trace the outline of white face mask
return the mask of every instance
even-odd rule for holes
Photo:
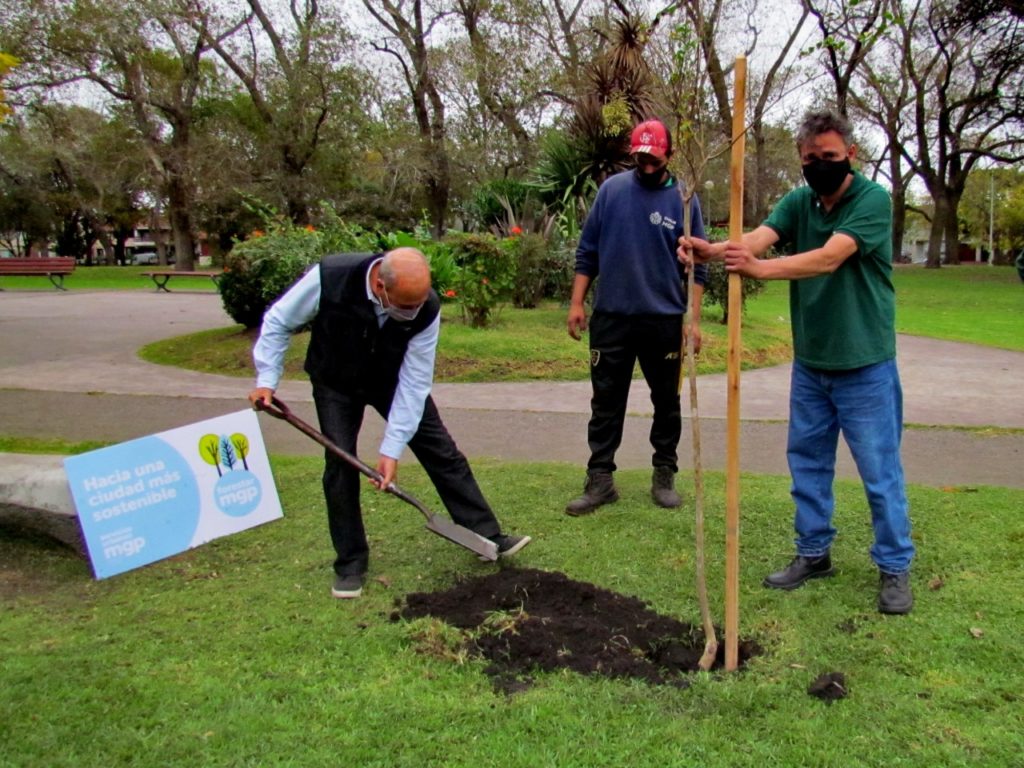
[[[412,308],[395,307],[387,293],[386,286],[381,281],[382,294],[387,303],[384,307],[385,311],[391,319],[400,322],[408,322],[415,319],[423,305],[422,303]]]

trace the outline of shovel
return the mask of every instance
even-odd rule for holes
[[[389,483],[384,490],[413,506],[425,516],[427,529],[477,554],[485,560],[496,561],[498,557],[496,544],[463,526],[437,516],[433,513],[421,502],[400,488],[394,483]],[[311,426],[293,414],[285,404],[275,397],[272,401],[272,405],[268,406],[260,401],[256,403],[256,409],[263,411],[276,418],[286,421],[366,476],[377,482],[381,481],[382,475],[353,455],[343,450]]]

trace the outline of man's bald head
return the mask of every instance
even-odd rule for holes
[[[416,307],[426,302],[431,286],[430,266],[424,255],[417,249],[410,247],[401,247],[386,253],[380,265],[378,277],[383,284],[389,299],[396,306],[404,308]]]

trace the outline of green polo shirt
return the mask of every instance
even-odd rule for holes
[[[779,235],[779,246],[791,255],[822,247],[834,233],[844,233],[856,240],[857,250],[834,273],[790,281],[790,306],[795,359],[807,366],[830,370],[848,370],[895,358],[895,293],[892,281],[892,217],[890,196],[882,187],[855,171],[851,185],[830,212],[825,210],[816,194],[807,186],[795,189],[783,198],[764,223]]]

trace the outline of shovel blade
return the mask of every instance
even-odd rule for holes
[[[493,542],[466,528],[431,513],[427,519],[426,528],[431,531],[457,544],[474,552],[490,562],[498,559],[497,545]]]

